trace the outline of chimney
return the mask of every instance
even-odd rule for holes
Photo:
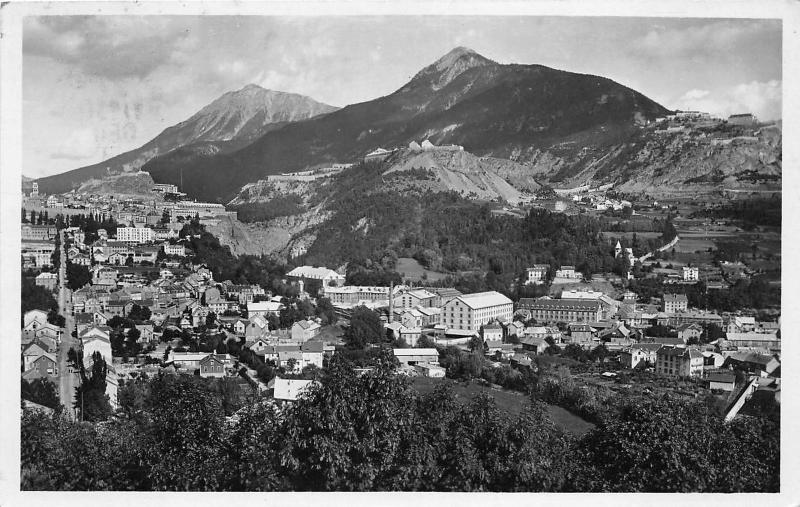
[[[393,321],[393,282],[390,282],[389,301],[389,309],[388,322],[390,325]]]

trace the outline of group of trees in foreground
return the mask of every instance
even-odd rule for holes
[[[518,416],[509,416],[486,394],[467,400],[455,396],[446,385],[424,395],[415,391],[406,378],[395,375],[393,358],[389,354],[377,357],[372,371],[358,376],[349,362],[334,358],[318,384],[299,401],[279,410],[262,397],[244,405],[232,419],[226,419],[221,395],[203,379],[191,376],[161,376],[149,379],[134,403],[114,418],[99,424],[71,422],[62,417],[26,411],[23,416],[21,442],[22,489],[31,490],[367,491],[394,490],[441,491],[777,491],[779,487],[779,430],[776,423],[745,418],[726,424],[700,403],[669,398],[656,398],[628,403],[580,438],[564,432],[549,420],[545,405],[533,399]]]

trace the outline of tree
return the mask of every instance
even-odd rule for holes
[[[545,340],[548,344],[548,346],[545,350],[545,354],[550,355],[561,355],[561,349],[556,343],[552,336],[547,336]]]
[[[337,319],[336,313],[334,308],[329,298],[318,298],[315,311],[315,315],[321,319],[324,325],[336,323]]]
[[[226,473],[221,468],[227,467],[226,452],[227,446],[223,440],[222,427],[223,410],[221,400],[205,380],[194,376],[181,375],[174,377],[166,377],[150,385],[151,423],[146,431],[144,460],[151,470],[152,490],[172,490],[211,491],[219,489],[226,480]]]
[[[428,335],[424,334],[417,340],[416,348],[436,348],[435,344]]]
[[[215,312],[209,312],[206,316],[205,320],[205,324],[206,328],[209,328],[214,327],[215,324],[217,319],[217,316]]]
[[[125,342],[125,347],[126,351],[129,356],[135,356],[139,354],[141,350],[141,344],[138,342],[141,337],[141,331],[135,327],[133,327],[128,330],[127,335]]]
[[[51,292],[41,286],[37,286],[33,280],[23,276],[21,286],[21,311],[23,314],[33,309],[48,310],[58,310],[58,305]]]
[[[88,267],[81,265],[67,262],[66,268],[67,280],[67,286],[73,291],[80,289],[91,282],[92,276]]]
[[[608,350],[603,343],[590,350],[589,357],[592,361],[598,361],[604,365],[606,357],[610,354]]]
[[[65,327],[65,317],[56,312],[53,308],[48,312],[47,319],[48,323],[52,324],[58,327]]]
[[[148,400],[150,393],[150,384],[146,378],[138,378],[134,380],[127,382],[118,389],[118,403],[122,412],[127,418],[144,422],[143,414],[148,409]]]
[[[133,321],[141,322],[149,320],[152,315],[151,311],[148,307],[139,305],[134,303],[129,313],[128,314],[128,318]]]
[[[364,306],[359,306],[353,310],[349,325],[345,330],[343,338],[348,347],[355,349],[364,348],[368,344],[384,342],[385,338],[384,327],[377,313]]]
[[[704,404],[692,401],[683,401],[666,396],[660,399],[646,401],[638,400],[623,406],[618,417],[609,421],[582,440],[579,445],[578,462],[588,465],[578,489],[601,491],[686,492],[777,491],[779,472],[778,434],[774,425],[760,421],[736,421],[732,424],[725,424],[722,419],[712,414]],[[769,456],[765,454],[774,449],[776,454]]]
[[[75,388],[75,396],[73,406],[80,410],[81,420],[95,422],[105,420],[113,412],[106,391],[107,365],[101,354],[97,351],[92,354],[91,370],[87,371],[81,359],[80,368],[81,384]]]
[[[677,337],[677,331],[668,326],[660,325],[654,325],[650,327],[645,329],[645,335],[652,337]]]
[[[267,383],[275,377],[274,369],[270,366],[262,363],[255,369],[259,379],[263,381],[261,382]]]
[[[703,325],[703,330],[700,337],[700,341],[703,343],[709,343],[716,340],[720,339],[724,339],[726,335],[722,328],[718,325],[714,323],[707,323]]]
[[[586,351],[579,345],[575,343],[570,343],[564,347],[562,355],[569,358],[582,362],[586,362],[588,358]]]
[[[477,336],[473,336],[469,343],[469,347],[470,351],[475,352],[483,353],[485,351],[486,345],[484,341],[481,337]]]
[[[30,382],[24,379],[21,382],[21,398],[51,408],[56,409],[61,406],[58,393],[55,385],[49,380],[42,378],[37,378]]]

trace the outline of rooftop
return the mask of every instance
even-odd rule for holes
[[[477,309],[500,305],[513,304],[513,302],[507,297],[495,291],[489,291],[485,292],[468,294],[463,294],[455,299],[460,300],[469,307],[473,309]]]

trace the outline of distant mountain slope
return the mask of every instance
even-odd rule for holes
[[[132,173],[123,173],[96,179],[90,179],[83,183],[76,191],[80,193],[113,195],[118,196],[136,196],[149,198],[153,198],[152,187],[153,189],[153,181],[149,174],[145,172],[134,172]]]
[[[545,148],[569,136],[601,128],[623,136],[636,129],[638,123],[666,114],[666,109],[639,93],[606,78],[561,71],[537,65],[501,65],[467,49],[457,48],[421,71],[410,82],[388,96],[346,107],[333,113],[270,132],[239,151],[183,161],[157,158],[143,166],[157,182],[178,183],[183,171],[185,191],[200,199],[228,201],[244,184],[262,179],[266,175],[301,169],[318,163],[355,161],[376,147],[404,146],[413,140],[429,139],[436,144],[455,143],[476,154],[506,157],[534,148]]]
[[[780,129],[776,126],[764,126],[754,129],[721,124],[716,127],[671,133],[655,130],[652,126],[635,133],[626,140],[603,149],[583,150],[579,153],[557,158],[551,152],[548,162],[539,164],[540,171],[537,177],[555,187],[568,188],[591,182],[599,184],[612,182],[618,190],[637,193],[642,192],[652,195],[664,195],[718,192],[722,190],[759,190],[780,189],[782,176],[782,142]]]
[[[204,155],[223,153],[241,148],[272,129],[294,122],[335,111],[335,107],[320,103],[302,95],[268,90],[252,84],[239,90],[226,93],[181,123],[167,128],[152,140],[141,147],[119,155],[100,163],[40,179],[39,186],[41,192],[58,193],[67,191],[90,179],[126,172],[136,171],[149,160],[156,156],[166,154],[174,150],[189,146],[189,150],[205,150]]]
[[[420,181],[414,175],[415,171],[424,170],[430,173],[424,176],[428,189],[435,191],[453,191],[466,196],[472,196],[477,199],[492,200],[498,198],[514,203],[519,202],[520,190],[534,191],[540,186],[530,175],[525,166],[509,160],[487,157],[478,157],[466,151],[452,151],[444,150],[416,151],[407,149],[388,161],[390,168],[383,174],[403,177],[419,187]],[[506,179],[514,177],[516,185],[512,186]]]

